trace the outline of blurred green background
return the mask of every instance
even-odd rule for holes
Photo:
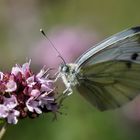
[[[37,0],[0,0],[0,62],[1,70],[7,71],[16,63],[25,62],[26,58],[30,58],[31,51],[42,38],[42,36],[39,31],[40,28],[43,28],[47,31],[52,29],[56,26],[79,26],[96,33],[98,37],[98,42],[104,38],[129,27],[136,26],[140,24],[140,1],[138,0],[86,0]],[[53,115],[51,114],[45,114],[36,119],[27,119],[20,121],[17,125],[13,125],[9,127],[6,134],[3,138],[5,140],[12,140],[10,139],[19,140],[133,140],[140,140],[139,127],[140,121],[133,121],[123,113],[124,111],[120,110],[101,112],[98,111],[89,104],[78,95],[74,94],[64,101],[64,107],[61,109],[62,115],[58,115],[57,121],[52,121]],[[34,64],[33,67],[36,69],[40,69]],[[33,63],[35,63],[33,59]]]

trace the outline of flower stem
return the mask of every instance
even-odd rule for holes
[[[6,131],[7,126],[7,122],[6,124],[5,122],[0,131],[0,140],[2,140],[2,138],[4,135]]]

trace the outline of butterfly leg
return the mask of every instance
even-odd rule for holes
[[[73,92],[71,86],[71,82],[68,81],[65,75],[62,74],[61,77],[63,81],[66,88],[63,92],[63,94],[67,94],[68,96],[72,94]]]
[[[68,96],[72,94],[73,92],[71,88],[71,84],[69,83],[67,83],[66,87],[67,87],[63,92],[63,94],[67,94]]]
[[[55,77],[54,82],[55,82],[61,77],[59,72],[55,73],[56,79]]]

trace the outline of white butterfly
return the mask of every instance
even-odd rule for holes
[[[74,63],[70,64],[65,64],[61,65],[59,69],[59,73],[58,77],[61,77],[66,87],[64,94],[70,95],[73,91],[73,89],[76,89],[78,93],[79,93],[92,104],[102,111],[109,109],[113,109],[121,106],[125,103],[133,99],[136,95],[140,93],[140,27],[134,27],[114,35],[105,40],[98,44],[92,47],[79,57]]]

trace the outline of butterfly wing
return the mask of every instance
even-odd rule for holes
[[[140,93],[140,27],[136,27],[120,33],[113,36],[113,38],[117,39],[112,41],[113,42],[107,40],[98,46],[88,51],[79,58],[76,62],[79,66],[78,69],[79,73],[77,75],[79,84],[75,86],[77,90],[86,99],[100,110],[102,111],[104,110],[116,108],[121,106],[125,103],[133,99],[136,95]],[[111,40],[112,37],[108,39]]]
[[[97,63],[104,61],[110,60],[115,58],[117,56],[116,52],[117,53],[120,55],[121,51],[128,51],[128,47],[130,51],[135,49],[135,44],[139,45],[140,41],[140,26],[136,27],[134,27],[128,30],[123,31],[112,36],[106,39],[100,43],[94,46],[89,49],[76,60],[75,63],[79,65],[78,69],[82,64],[82,67],[85,63],[86,65],[91,64],[89,65]],[[114,56],[115,54],[115,57]]]

